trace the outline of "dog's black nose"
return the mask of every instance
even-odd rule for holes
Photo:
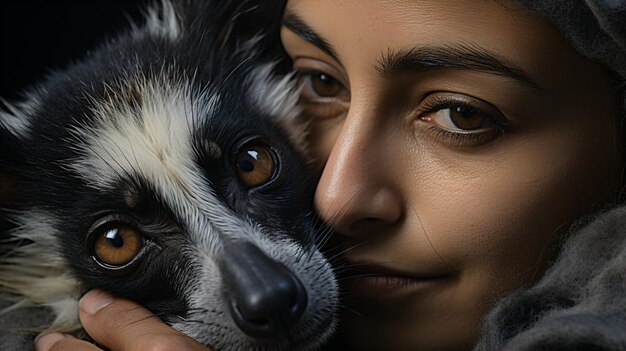
[[[307,294],[305,288],[295,275],[283,265],[266,256],[257,246],[247,243],[231,243],[225,244],[222,260],[222,271],[224,279],[226,297],[229,305],[232,318],[242,331],[251,337],[260,338],[276,337],[287,334],[289,330],[301,317],[307,307]]]

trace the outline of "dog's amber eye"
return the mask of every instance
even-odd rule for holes
[[[259,186],[271,180],[275,173],[276,165],[274,154],[269,147],[261,145],[251,145],[245,147],[240,150],[236,157],[236,166],[237,176],[244,185],[248,187],[254,187]]]
[[[103,231],[97,238],[94,244],[94,251],[95,255],[100,262],[115,267],[124,266],[133,260],[141,250],[144,244],[144,239],[142,234],[132,227],[125,225],[120,225],[115,227],[110,227]]]

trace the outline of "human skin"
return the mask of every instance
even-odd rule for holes
[[[79,317],[83,326],[88,333],[98,344],[112,351],[211,351],[210,349],[187,336],[171,328],[145,308],[131,301],[114,297],[100,290],[91,290],[80,301]],[[101,351],[99,347],[89,342],[58,333],[54,333],[39,337],[34,348],[38,351]]]
[[[316,205],[323,218],[335,227],[342,246],[353,247],[345,253],[345,262],[371,276],[343,280],[347,307],[338,333],[357,350],[470,349],[477,338],[481,319],[499,297],[539,277],[549,257],[547,247],[574,220],[599,205],[619,189],[623,142],[617,127],[616,105],[607,75],[600,67],[576,54],[550,24],[520,9],[493,1],[440,1],[288,0],[286,23],[293,14],[334,49],[334,57],[286,27],[282,32],[283,43],[301,77],[304,112],[312,118],[311,143],[315,158],[326,162],[316,194]],[[525,83],[487,66],[460,68],[460,57],[448,55],[445,67],[415,67],[416,60],[405,60],[407,72],[383,75],[377,68],[383,55],[417,47],[441,55],[441,48],[473,48],[475,53],[488,53],[525,73]],[[112,314],[80,315],[88,332],[97,334],[103,345],[120,345],[114,351],[134,350],[123,341],[134,338],[139,346],[141,335],[166,335],[161,341],[180,340],[155,318],[142,318],[143,323],[134,323],[132,312],[137,306],[116,299],[102,311],[113,308],[119,323],[140,325],[121,336],[105,328]],[[79,349],[77,340],[60,339],[64,347],[53,346],[52,350]],[[461,108],[460,113],[452,113],[455,126],[446,114],[448,108]],[[484,111],[474,114],[461,101]]]
[[[607,75],[601,68],[577,54],[551,24],[521,9],[491,1],[438,1],[288,0],[282,42],[301,76],[304,113],[312,117],[312,144],[318,159],[327,160],[314,199],[321,216],[333,226],[347,247],[354,246],[345,255],[345,261],[367,276],[345,280],[347,306],[339,333],[358,350],[393,350],[469,349],[477,341],[481,319],[498,298],[535,279],[543,272],[550,250],[546,249],[572,221],[600,204],[620,187],[620,172],[623,165],[614,96]],[[391,61],[403,56],[398,72],[386,72],[381,62]],[[487,60],[470,62],[485,54],[499,59],[500,67]],[[471,53],[449,53],[471,47]],[[493,72],[505,65],[515,70]],[[477,62],[480,67],[464,67]]]

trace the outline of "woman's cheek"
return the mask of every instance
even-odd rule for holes
[[[534,278],[537,272],[541,272],[548,252],[545,247],[567,228],[573,221],[610,194],[617,186],[607,179],[616,168],[609,137],[594,132],[595,126],[583,123],[574,125],[563,118],[565,125],[542,129],[538,132],[508,136],[491,150],[485,150],[484,155],[456,155],[449,151],[437,154],[431,153],[430,166],[439,170],[427,173],[430,179],[424,179],[425,185],[420,192],[421,204],[416,204],[422,218],[428,221],[428,232],[435,248],[446,259],[463,267],[464,273],[498,276],[497,280],[507,286],[514,287]]]
[[[343,116],[338,118],[326,119],[317,119],[311,118],[309,123],[310,123],[307,133],[307,139],[310,149],[311,154],[316,162],[323,164],[328,158],[334,146],[344,121]]]

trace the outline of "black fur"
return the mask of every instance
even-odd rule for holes
[[[133,174],[122,174],[113,188],[97,190],[72,165],[86,153],[77,144],[84,140],[84,127],[96,124],[95,109],[110,101],[139,111],[143,98],[141,89],[127,82],[134,77],[171,84],[182,81],[191,82],[194,91],[204,91],[206,99],[219,93],[220,100],[210,116],[201,116],[202,123],[192,132],[193,161],[225,207],[244,220],[250,219],[264,228],[265,232],[296,243],[305,251],[315,250],[315,232],[311,203],[315,183],[306,160],[293,149],[288,132],[276,122],[275,117],[264,114],[250,96],[250,79],[260,67],[269,62],[275,62],[274,74],[279,76],[286,71],[277,39],[283,1],[195,1],[185,0],[174,3],[182,34],[173,41],[165,36],[129,33],[110,41],[67,69],[55,72],[28,94],[38,106],[26,114],[30,127],[21,137],[0,122],[0,177],[7,185],[0,194],[0,204],[3,208],[0,256],[5,258],[14,258],[16,246],[34,244],[14,238],[15,218],[34,209],[54,219],[54,230],[62,234],[57,239],[63,251],[61,255],[81,285],[81,292],[97,287],[137,301],[172,325],[190,316],[189,286],[196,284],[190,277],[202,276],[202,267],[190,260],[185,248],[195,244],[185,233],[191,231],[184,215],[162,196],[151,181]],[[122,269],[109,272],[93,259],[93,238],[89,231],[103,222],[127,223],[150,235],[141,256]],[[235,154],[251,140],[267,144],[274,152],[279,165],[273,181],[252,189],[241,183],[236,174]],[[284,340],[251,340],[228,344],[207,335],[210,345],[222,349],[291,349]],[[0,314],[0,327],[10,325],[16,314]],[[0,337],[22,340],[23,335],[11,330],[0,333]],[[207,140],[215,143],[221,151],[221,158],[206,147]],[[296,339],[294,343],[308,349],[320,343]],[[332,324],[332,313],[326,313],[325,327]],[[6,270],[10,260],[0,262],[0,269]],[[128,192],[134,193],[134,203],[128,204]],[[131,164],[135,155],[125,154]],[[260,33],[264,35],[255,42],[251,40]],[[323,336],[312,334],[307,339]]]

